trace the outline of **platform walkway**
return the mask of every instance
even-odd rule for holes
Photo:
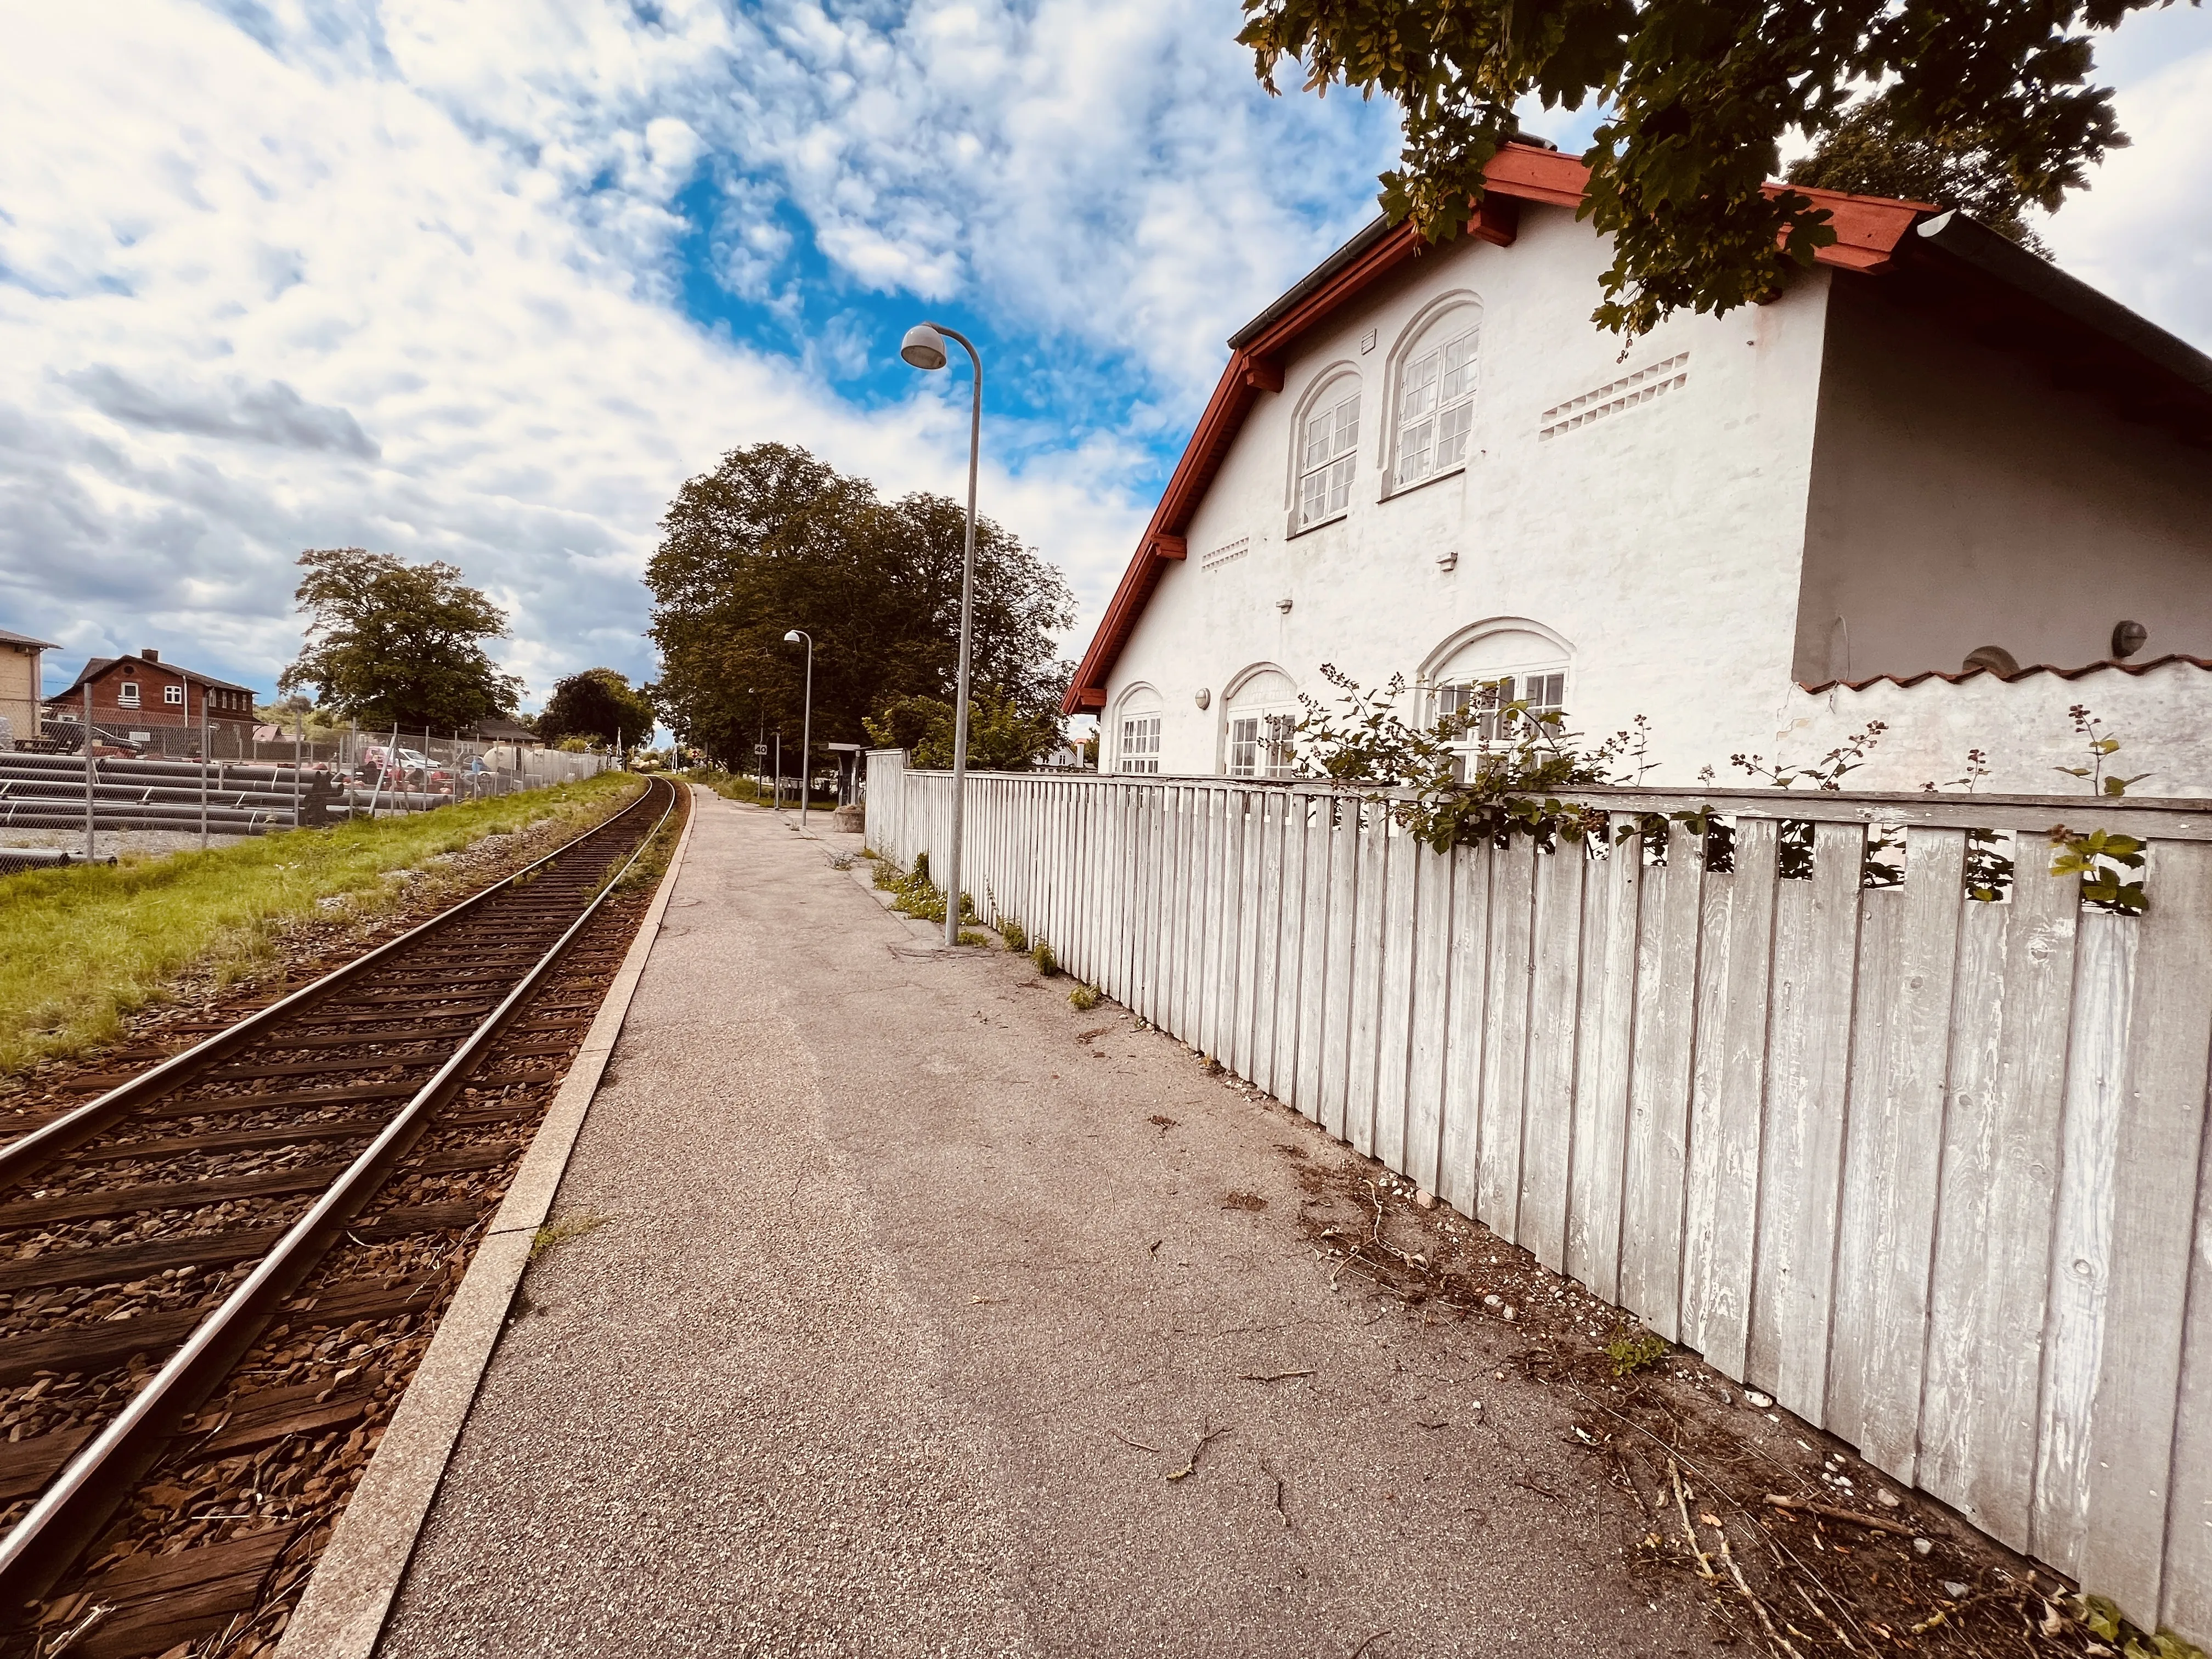
[[[774,814],[704,796],[669,912],[559,1196],[564,1220],[604,1219],[532,1267],[452,1460],[378,1651],[392,1659],[526,1655],[1323,1655],[1393,1656],[1691,1653],[1714,1633],[1676,1579],[1632,1579],[1621,1557],[1630,1507],[1571,1451],[1568,1413],[1547,1395],[1494,1378],[1510,1334],[1418,1323],[1332,1288],[1297,1232],[1299,1162],[1348,1157],[1303,1121],[1204,1077],[1189,1053],[1109,1005],[1086,1014],[1003,952],[945,951],[830,862],[858,836],[800,836]],[[1208,1429],[1194,1474],[1169,1480]]]

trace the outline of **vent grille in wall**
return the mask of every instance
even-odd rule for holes
[[[1686,384],[1688,354],[1685,351],[1547,410],[1540,417],[1539,436],[1543,441],[1656,398]]]
[[[1249,538],[1243,538],[1217,548],[1203,555],[1200,561],[1201,569],[1212,570],[1243,556],[1249,550]]]

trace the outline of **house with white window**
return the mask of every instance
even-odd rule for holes
[[[84,720],[88,702],[92,723],[108,735],[138,742],[151,741],[157,729],[198,730],[204,720],[211,732],[222,733],[220,746],[234,750],[255,721],[253,690],[163,660],[160,651],[150,647],[117,658],[90,658],[67,689],[46,700],[47,722],[67,730]]]
[[[1589,321],[1609,250],[1576,212],[1587,178],[1578,161],[1528,144],[1498,155],[1466,236],[1431,247],[1407,228],[1373,223],[1231,338],[1229,362],[1072,684],[1064,708],[1100,716],[1103,770],[1263,776],[1291,771],[1301,693],[1328,700],[1324,663],[1370,686],[1402,675],[1424,719],[1498,695],[1565,711],[1571,728],[1596,737],[1649,718],[1654,783],[1684,783],[1738,751],[1809,760],[1874,719],[1890,727],[1853,787],[1909,789],[1954,778],[1976,747],[1995,769],[1982,787],[2040,793],[2079,787],[2051,769],[2079,759],[2069,708],[2093,708],[2153,793],[2212,793],[2212,360],[1966,216],[1915,204],[1808,191],[1830,213],[1838,240],[1771,301],[1720,316],[1679,315],[1627,346]]]

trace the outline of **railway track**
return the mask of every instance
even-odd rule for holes
[[[132,1659],[177,1650],[210,1656],[265,1652],[311,1565],[617,969],[649,893],[620,879],[682,806],[678,786],[656,779],[639,799],[598,827],[438,916],[0,1148],[0,1651],[43,1659]]]

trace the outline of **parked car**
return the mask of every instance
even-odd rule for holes
[[[421,752],[402,746],[388,751],[383,745],[371,745],[362,750],[360,775],[362,787],[373,787],[389,770],[388,787],[428,793],[450,792],[453,775]]]

